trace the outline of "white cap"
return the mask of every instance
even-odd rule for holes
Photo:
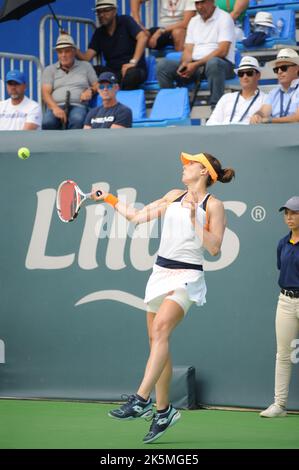
[[[107,8],[117,8],[117,0],[96,0],[95,5],[94,11],[95,10],[97,10]]]
[[[247,69],[254,69],[260,72],[260,67],[258,62],[256,58],[251,56],[244,56],[242,58],[238,68],[237,67],[236,72]]]
[[[283,49],[282,49],[278,52],[276,60],[269,62],[269,65],[274,67],[279,63],[284,62],[288,62],[294,64],[299,65],[299,57],[296,51],[290,48],[285,48]]]
[[[269,12],[258,11],[254,19],[254,25],[258,25],[267,26],[273,28],[275,28],[275,26],[273,22],[273,18],[271,13]]]
[[[59,49],[63,48],[70,47],[76,48],[75,42],[71,36],[65,33],[61,34],[60,34],[57,39],[55,49]]]

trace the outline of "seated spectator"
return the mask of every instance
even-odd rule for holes
[[[173,46],[177,52],[183,50],[187,26],[191,18],[196,15],[196,10],[194,0],[178,0],[174,1],[170,0],[160,0],[159,5],[159,18],[158,27],[153,27],[148,30],[150,37],[148,43],[148,47],[154,49],[162,49],[168,46]],[[131,0],[131,13],[134,19],[141,25],[140,12],[140,7],[144,0]]]
[[[44,114],[42,127],[47,130],[60,129],[82,129],[89,107],[89,102],[93,94],[97,93],[98,82],[96,74],[92,66],[87,62],[75,60],[76,48],[73,38],[69,35],[64,33],[58,37],[56,44],[56,50],[58,57],[58,62],[45,68],[42,79],[42,91],[43,99],[47,107],[46,113]]]
[[[185,86],[194,80],[199,82],[203,77],[207,78],[211,94],[210,99],[210,104],[213,109],[224,92],[224,88],[225,80],[234,77],[234,53],[235,37],[234,24],[230,15],[216,7],[213,0],[198,0],[194,3],[199,14],[190,20],[187,31],[183,55],[181,64],[167,59],[163,59],[158,63],[157,70],[157,76],[161,88],[174,88],[174,81],[179,86]]]
[[[240,40],[244,38],[244,33],[242,29],[242,25],[246,10],[249,4],[249,0],[215,0],[215,5],[224,11],[229,13],[233,20],[235,24],[236,40]]]
[[[250,124],[250,118],[262,105],[265,101],[267,95],[258,89],[258,84],[260,77],[260,69],[258,61],[254,57],[246,56],[241,59],[239,67],[236,71],[240,80],[241,90],[240,92],[227,93],[222,96],[218,102],[207,124],[208,125],[239,124]]]
[[[299,81],[298,77],[299,69],[299,57],[296,51],[292,49],[286,48],[280,50],[275,61],[270,62],[270,65],[274,65],[273,72],[278,75],[279,86],[271,90],[267,97],[265,102],[257,112],[251,118],[251,124],[270,123],[280,123],[299,122]]]
[[[116,94],[119,89],[116,77],[112,72],[103,72],[99,77],[99,87],[98,92],[102,99],[103,104],[100,106],[91,110],[87,116],[84,125],[84,129],[113,128],[127,128],[132,127],[132,111],[126,106],[118,102],[116,98]]]
[[[7,92],[10,98],[1,102],[0,103],[0,130],[33,130],[40,129],[42,118],[42,112],[39,104],[25,96],[26,86],[26,79],[24,73],[18,70],[10,70],[6,76],[6,84]]]
[[[89,44],[88,49],[84,54],[77,49],[77,56],[79,59],[89,61],[97,55],[103,56],[106,65],[96,66],[98,74],[107,71],[113,72],[116,76],[121,88],[127,90],[136,89],[146,80],[147,72],[144,51],[147,41],[147,35],[131,16],[125,15],[117,16],[117,4],[116,0],[96,0],[96,4],[95,9],[101,26],[94,33]]]

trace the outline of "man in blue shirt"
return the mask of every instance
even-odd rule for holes
[[[299,73],[299,57],[296,51],[292,49],[287,48],[279,51],[276,60],[269,63],[274,66],[273,71],[277,74],[278,78],[279,86],[271,90],[265,102],[258,112],[253,115],[250,122],[251,124],[270,123],[280,123],[299,122],[299,81],[298,77]]]
[[[132,110],[120,103],[116,99],[116,94],[119,88],[116,77],[112,72],[103,72],[99,77],[99,93],[103,102],[102,106],[100,106],[91,110],[86,117],[84,125],[84,129],[113,128],[125,128],[132,127]]]
[[[286,416],[286,407],[291,376],[292,362],[294,362],[296,355],[294,349],[298,344],[297,340],[299,331],[299,196],[293,196],[279,209],[284,212],[284,220],[286,224],[290,229],[290,233],[279,241],[277,252],[277,266],[280,271],[279,284],[281,291],[277,305],[276,320],[276,330],[277,348],[275,378],[275,392],[274,403],[261,413],[261,417],[271,418]]]
[[[136,22],[132,17],[125,15],[117,16],[117,0],[96,0],[96,5],[95,9],[101,26],[94,33],[88,46],[88,50],[84,53],[77,50],[77,56],[79,59],[89,61],[97,55],[101,55],[105,61],[105,65],[98,66],[97,69],[98,74],[107,71],[111,71],[116,75],[121,88],[128,90],[137,88],[146,80],[147,72],[144,51],[147,41],[147,35]]]

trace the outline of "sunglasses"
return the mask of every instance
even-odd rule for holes
[[[99,15],[109,13],[113,11],[114,10],[116,9],[113,7],[108,7],[106,8],[105,8],[97,10],[97,14]]]
[[[289,67],[293,67],[297,65],[295,64],[287,64],[289,65],[284,65],[278,66],[274,68],[273,67],[273,71],[276,75],[281,69],[282,72],[286,72],[287,71]]]
[[[99,88],[100,90],[109,89],[107,90],[112,90],[114,85],[112,84],[99,84]]]
[[[253,75],[257,72],[254,70],[245,70],[243,71],[239,71],[237,72],[238,76],[239,77],[243,77],[245,75],[249,77],[255,76]]]

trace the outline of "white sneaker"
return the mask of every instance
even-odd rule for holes
[[[271,404],[267,409],[260,413],[261,418],[262,417],[269,418],[281,417],[285,417],[287,413],[286,410],[279,405],[274,403],[275,404]]]

